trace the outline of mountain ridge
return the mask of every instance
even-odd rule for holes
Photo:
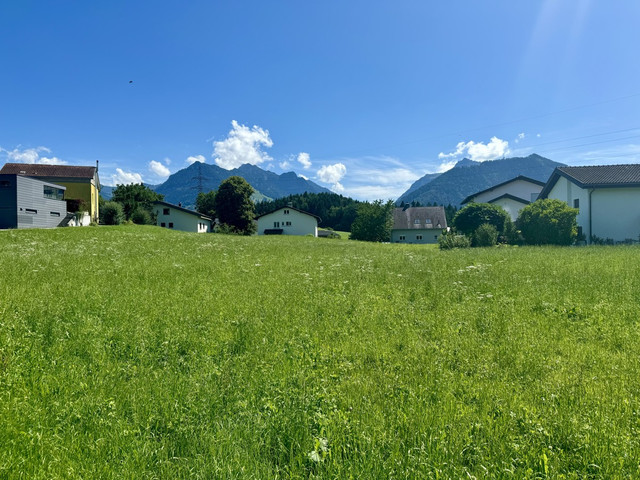
[[[433,178],[428,178],[424,181],[425,177],[435,174],[427,174],[416,182],[396,200],[397,205],[402,202],[409,203],[416,201],[424,205],[431,203],[459,206],[466,197],[472,194],[521,175],[546,182],[555,168],[564,164],[550,160],[537,154],[532,154],[526,157],[513,157],[490,161],[478,162],[465,158],[461,160],[451,169]],[[423,184],[417,188],[412,188],[422,180]]]

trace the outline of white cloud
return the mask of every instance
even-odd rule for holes
[[[164,160],[165,165],[167,165],[167,166],[171,164],[171,159],[169,157],[165,157]]]
[[[165,166],[161,163],[156,161],[152,161],[150,162],[149,163],[149,170],[156,175],[160,177],[168,177],[170,174],[170,170]]]
[[[269,132],[255,125],[251,128],[244,125],[240,125],[236,120],[232,120],[232,129],[225,140],[213,142],[214,147],[213,156],[217,165],[226,169],[233,169],[247,163],[255,165],[272,160],[270,156],[261,150],[262,147],[269,147],[273,146],[273,142],[269,136]]]
[[[520,142],[521,139],[522,141],[525,137],[526,136],[525,133],[519,133],[514,141],[515,141],[516,144]]]
[[[194,156],[190,156],[188,158],[187,156],[186,163],[190,165],[197,162],[205,163],[205,157],[202,155],[198,155]]]
[[[510,153],[508,141],[500,139],[494,136],[487,145],[481,142],[477,143],[473,141],[466,142],[458,142],[455,152],[446,154],[442,152],[437,156],[442,160],[457,158],[463,155],[468,156],[471,160],[480,162],[494,160],[505,156]]]
[[[312,164],[310,160],[310,156],[309,154],[305,152],[300,152],[297,157],[297,161],[302,165],[304,169],[308,169],[310,168]]]
[[[297,175],[305,180],[309,180],[310,179],[306,176],[301,174]]]
[[[0,148],[0,152],[6,153],[8,162],[34,164],[61,165],[67,164],[67,162],[55,156],[49,157],[41,156],[41,153],[51,153],[51,150],[46,147],[41,146],[33,148],[21,149],[18,147],[12,150],[6,150]]]
[[[138,184],[143,183],[142,177],[139,173],[131,172],[125,172],[120,168],[116,168],[116,174],[112,175],[112,185],[119,185]]]
[[[337,163],[335,164],[322,166],[317,172],[317,177],[321,182],[333,184],[331,188],[336,192],[340,192],[344,191],[344,188],[340,181],[346,174],[347,170],[345,165],[341,163]]]
[[[289,161],[285,160],[284,161],[279,163],[279,167],[283,170],[287,170],[291,168],[291,164]]]
[[[446,162],[442,162],[440,166],[437,169],[437,173],[443,173],[449,170],[455,166],[457,162],[456,160]]]
[[[345,175],[347,170],[345,165],[341,163],[335,163],[337,164],[323,166],[318,170],[317,174],[317,178],[321,181],[327,183],[335,183],[341,180]]]

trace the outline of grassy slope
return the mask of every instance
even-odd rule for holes
[[[364,478],[479,477],[634,476],[640,474],[640,381],[638,306],[640,302],[639,249],[632,247],[482,249],[446,252],[419,246],[377,245],[306,238],[193,235],[150,227],[95,228],[0,232],[0,477],[15,478],[311,478]]]

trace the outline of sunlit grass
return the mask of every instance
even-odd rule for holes
[[[552,248],[503,248],[444,251],[417,245],[381,245],[300,237],[242,237],[186,234],[153,227],[89,228],[0,232],[0,478],[448,478],[635,477],[640,475],[640,365],[639,358],[640,249],[634,247]]]

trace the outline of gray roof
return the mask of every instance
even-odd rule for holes
[[[442,229],[447,227],[445,212],[444,207],[439,206],[437,207],[412,207],[404,209],[402,208],[395,208],[393,214],[393,230],[436,228]],[[427,220],[430,220],[430,227],[427,226]]]
[[[546,198],[550,191],[561,176],[566,178],[582,188],[632,187],[640,186],[640,164],[624,164],[620,165],[583,166],[571,167],[557,167],[552,174],[544,188],[540,194],[539,198]]]

